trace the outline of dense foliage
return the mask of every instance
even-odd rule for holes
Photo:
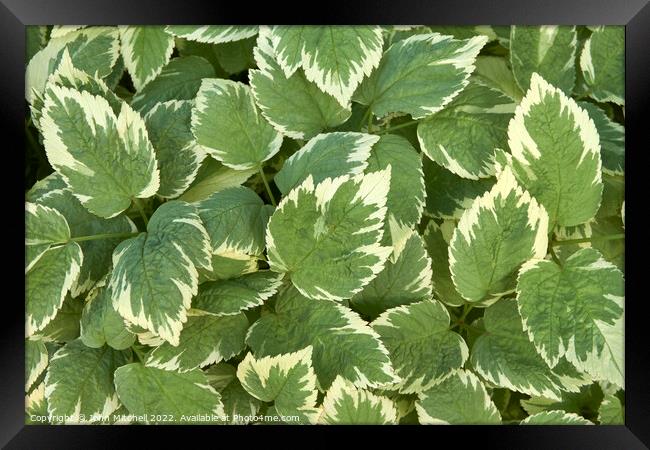
[[[30,107],[26,122],[26,422],[31,423],[111,423],[496,424],[614,424],[623,422],[624,200],[624,51],[622,27],[547,27],[52,26],[33,26],[27,32],[26,99]]]

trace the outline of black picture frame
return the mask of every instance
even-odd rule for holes
[[[643,332],[648,325],[643,306],[648,301],[639,295],[644,264],[635,264],[641,257],[642,214],[644,209],[640,193],[645,167],[639,157],[650,141],[648,101],[650,97],[650,5],[647,0],[626,0],[618,2],[609,0],[503,0],[497,1],[457,0],[442,2],[407,0],[344,1],[336,0],[301,6],[295,2],[283,6],[276,2],[252,3],[187,0],[180,1],[164,0],[0,0],[0,64],[3,76],[0,82],[4,156],[24,160],[20,152],[24,145],[24,118],[25,26],[52,24],[239,24],[256,23],[306,24],[311,23],[350,24],[354,23],[395,24],[421,23],[447,25],[572,24],[626,25],[626,231],[633,243],[626,251],[626,404],[625,426],[528,426],[374,427],[370,429],[343,427],[219,427],[170,426],[159,428],[124,426],[24,426],[24,283],[16,261],[24,256],[22,239],[3,238],[5,257],[5,280],[16,285],[18,294],[3,293],[3,320],[0,328],[0,444],[9,448],[115,448],[136,438],[135,434],[146,433],[158,439],[171,439],[194,443],[198,433],[209,433],[214,446],[232,433],[247,433],[246,439],[263,431],[285,441],[288,432],[319,434],[329,442],[341,431],[355,435],[367,430],[380,439],[399,432],[402,443],[406,433],[427,434],[418,438],[430,443],[455,442],[466,445],[507,449],[641,449],[650,447],[650,390],[647,383],[650,349]],[[11,205],[5,216],[5,236],[17,236],[24,231],[24,201],[19,193],[7,193],[5,205]],[[21,190],[23,185],[17,165],[5,161],[3,186]],[[16,259],[7,255],[15,251]]]

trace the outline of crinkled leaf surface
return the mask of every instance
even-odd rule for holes
[[[130,352],[117,351],[106,346],[99,348],[90,348],[85,346],[81,340],[76,340],[67,344],[56,352],[51,359],[50,368],[45,380],[45,394],[48,404],[48,412],[54,416],[56,421],[68,423],[96,422],[109,417],[120,405],[114,386],[114,373],[117,368],[127,363],[130,356]]]
[[[524,325],[530,338],[539,353],[551,367],[555,366],[563,355],[577,367],[599,379],[605,379],[622,385],[623,366],[619,365],[623,358],[622,323],[623,318],[624,286],[623,275],[614,264],[607,262],[597,250],[586,248],[578,251],[569,257],[560,268],[554,261],[532,260],[526,263],[520,271],[517,288],[517,301]]]
[[[383,117],[391,113],[409,114],[415,119],[419,119],[441,110],[467,85],[469,76],[475,68],[473,64],[478,53],[487,41],[486,36],[479,36],[466,40],[457,40],[450,36],[434,33],[415,35],[395,43],[385,52],[378,67],[367,80],[363,82],[355,94],[354,99],[370,108],[375,116]]]
[[[180,335],[178,347],[165,342],[148,354],[145,365],[171,371],[186,372],[225,360],[227,360],[241,352],[245,347],[244,341],[249,324],[248,320],[244,314],[221,317],[206,314],[197,311],[196,315],[190,316],[184,325]]]
[[[557,224],[563,226],[579,225],[593,218],[600,204],[602,192],[600,147],[598,131],[586,111],[559,89],[551,85],[538,75],[532,74],[531,86],[517,109],[508,129],[509,146],[512,153],[511,164],[516,177],[520,184],[543,205],[548,213],[551,227]]]
[[[450,330],[450,317],[445,307],[437,300],[425,300],[421,302],[389,309],[377,318],[371,324],[388,350],[390,358],[397,374],[402,380],[399,384],[400,392],[407,393],[422,392],[451,375],[453,371],[462,367],[468,357],[468,348],[461,336]]]
[[[262,116],[256,106],[249,86],[242,83],[223,79],[204,79],[201,84],[192,113],[192,130],[197,142],[212,156],[227,166],[237,170],[241,170],[261,167],[262,163],[275,155],[280,149],[283,137]]]
[[[111,218],[128,208],[134,198],[147,198],[155,194],[159,187],[159,173],[153,148],[149,140],[143,119],[125,103],[117,116],[104,98],[83,91],[52,85],[47,88],[41,124],[43,132],[45,149],[50,163],[64,178],[73,193],[90,212],[105,218]]]
[[[398,419],[395,404],[390,399],[359,388],[349,381],[338,375],[327,392],[319,413],[318,423],[324,424],[363,425],[381,425],[396,424]]]
[[[269,221],[266,238],[270,270],[286,274],[303,295],[313,299],[340,300],[351,297],[372,280],[382,269],[391,248],[380,246],[386,210],[385,203],[390,181],[390,169],[353,177],[327,178],[315,186],[311,175],[300,185],[283,198]]]
[[[416,406],[419,422],[423,424],[440,424],[477,425],[500,424],[501,418],[497,409],[483,384],[476,375],[469,371],[459,370],[442,382],[419,394]]]
[[[174,345],[178,345],[182,325],[186,320],[186,310],[190,308],[191,297],[197,294],[198,282],[197,267],[210,269],[210,247],[208,235],[194,206],[181,201],[171,201],[161,205],[150,219],[146,232],[122,242],[113,253],[113,269],[109,286],[112,291],[113,304],[117,310],[125,319],[154,333]]]
[[[448,243],[445,239],[441,228],[434,221],[430,221],[423,235],[423,239],[429,256],[431,260],[431,266],[437,270],[432,270],[432,287],[435,298],[448,305],[455,306],[459,306],[465,303],[465,299],[459,294],[454,285],[449,268],[448,249]]]
[[[274,312],[263,316],[250,328],[247,338],[247,342],[257,358],[297,351],[309,345],[313,346],[312,359],[314,370],[318,378],[318,385],[321,390],[327,389],[339,374],[360,387],[374,387],[397,381],[388,356],[388,352],[373,329],[356,314],[348,308],[330,301],[316,301],[305,298],[292,286],[277,295]]]
[[[248,353],[237,369],[237,377],[245,390],[256,398],[265,402],[272,402],[277,412],[281,415],[288,416],[298,415],[301,423],[311,423],[314,419],[317,395],[316,384],[316,376],[312,367],[312,347],[308,346],[304,349],[290,353],[256,359],[252,353]]]
[[[144,366],[140,363],[133,363],[121,367],[115,371],[115,388],[120,399],[131,414],[146,417],[145,423],[168,423],[173,422],[186,424],[197,423],[213,423],[212,415],[223,416],[223,407],[220,394],[210,385],[204,373],[197,369],[189,372],[182,373]]]
[[[545,211],[530,194],[518,186],[512,173],[507,169],[500,176],[498,181],[490,191],[474,201],[471,207],[464,212],[454,232],[449,248],[449,266],[454,284],[459,293],[466,299],[473,302],[500,297],[504,293],[514,288],[517,271],[521,264],[532,257],[542,258],[547,252],[548,217]]]

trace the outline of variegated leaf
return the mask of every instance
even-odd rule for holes
[[[564,356],[579,369],[591,374],[595,379],[602,379],[623,385],[623,321],[624,283],[623,274],[611,263],[607,262],[597,250],[585,248],[568,257],[561,267],[551,260],[531,260],[522,267],[519,274],[517,289],[517,300],[524,327],[539,353],[551,368]]]
[[[117,351],[106,346],[96,349],[87,347],[78,339],[67,344],[57,351],[51,359],[50,366],[45,379],[45,395],[48,405],[48,411],[53,417],[53,421],[69,424],[92,423],[107,419],[120,405],[114,386],[114,373],[117,368],[127,363],[130,357],[130,352]]]
[[[551,229],[556,225],[567,226],[576,225],[589,221],[596,213],[601,201],[602,189],[599,135],[593,122],[586,111],[579,106],[561,90],[551,85],[534,72],[531,79],[531,86],[517,109],[508,129],[509,146],[513,156],[509,159],[515,175],[520,184],[543,205],[548,213]]]
[[[290,191],[303,183],[308,176],[312,176],[312,181],[317,184],[328,178],[333,178],[345,175],[357,175],[363,172],[368,164],[368,160],[372,146],[378,142],[379,137],[370,134],[351,132],[334,132],[320,134],[311,139],[298,151],[285,161],[281,169],[274,178],[274,182],[282,193],[286,195]]]
[[[542,396],[559,401],[561,392],[566,391],[577,392],[580,385],[590,383],[565,361],[550,369],[535,348],[524,331],[515,300],[503,299],[486,309],[483,320],[486,332],[475,341],[472,348],[470,359],[472,367],[483,378],[494,385],[534,396]]]
[[[44,371],[47,369],[49,361],[49,357],[47,349],[44,342],[42,340],[34,339],[25,339],[25,392],[29,392],[31,388]]]
[[[129,73],[136,91],[140,91],[144,86],[158,75],[162,69],[169,61],[174,48],[174,38],[166,32],[162,26],[119,26],[121,53],[125,66]]]
[[[204,373],[197,369],[189,372],[181,373],[145,366],[140,363],[133,363],[121,367],[115,371],[115,387],[119,398],[131,414],[144,418],[143,423],[161,423],[202,424],[215,422],[224,415],[220,394],[209,384],[208,379]],[[217,420],[212,418],[217,415]]]
[[[173,100],[156,104],[147,114],[144,118],[149,138],[155,151],[160,173],[160,187],[157,193],[161,198],[175,198],[182,194],[193,181],[206,154],[195,142],[191,129],[191,120],[192,102],[186,101]]]
[[[254,36],[258,33],[258,26],[236,26],[214,25],[193,26],[177,25],[170,25],[165,27],[166,31],[171,34],[192,41],[214,44],[236,41],[248,38]]]
[[[341,375],[359,387],[377,387],[398,381],[390,362],[388,352],[373,329],[350,309],[336,303],[327,301],[312,301],[302,296],[295,288],[290,286],[278,294],[273,313],[267,314],[258,319],[249,330],[246,341],[257,358],[298,351],[309,345],[313,346],[313,366],[318,379],[318,387],[322,390],[328,389],[337,375]]]
[[[298,416],[300,423],[311,423],[315,420],[317,394],[316,385],[316,377],[312,364],[312,347],[309,346],[299,351],[256,359],[252,353],[248,353],[237,369],[237,377],[246,391],[257,399],[266,402],[272,402],[278,414],[285,416]]]
[[[198,288],[198,268],[211,269],[210,260],[211,250],[208,235],[194,206],[181,201],[169,201],[160,206],[151,217],[146,232],[122,242],[113,252],[113,267],[109,287],[112,291],[113,304],[116,309],[125,319],[150,331],[174,345],[178,345],[181,328],[186,319],[186,312],[190,305],[192,296],[196,295]]]
[[[430,221],[424,233],[423,238],[429,256],[431,260],[432,271],[432,287],[435,298],[450,306],[461,306],[467,301],[459,294],[454,285],[449,268],[448,243],[445,239],[442,229],[434,221]]]
[[[391,218],[390,223],[392,234],[393,252],[386,262],[384,269],[360,292],[350,299],[350,303],[355,310],[372,319],[393,307],[410,304],[431,297],[432,293],[431,279],[432,275],[431,261],[426,252],[423,241],[416,231],[402,226]]]
[[[574,413],[567,413],[558,409],[557,411],[551,411],[538,413],[530,416],[523,420],[520,424],[523,425],[593,425],[593,423]]]
[[[476,425],[501,424],[501,416],[480,379],[470,371],[459,370],[442,382],[419,394],[416,406],[419,422],[425,424]]]
[[[325,424],[360,425],[380,425],[397,424],[398,419],[396,406],[390,399],[359,388],[349,381],[341,376],[337,376],[326,394],[318,416],[318,423]]]
[[[335,127],[346,121],[351,116],[351,110],[340,105],[334,97],[322,91],[313,83],[306,79],[304,73],[299,71],[287,76],[282,69],[273,50],[270,31],[269,27],[262,27],[254,52],[259,70],[249,70],[250,84],[256,101],[263,115],[274,127],[278,132],[295,139],[310,139],[325,129]]]
[[[575,59],[576,55],[577,39],[576,26],[545,25],[543,26],[510,26],[510,60],[513,74],[522,91],[527,91],[530,87],[531,75],[536,72],[550,83],[568,94],[572,92],[576,78]]]
[[[497,182],[491,190],[475,200],[471,207],[464,212],[453,235],[449,248],[449,267],[455,287],[466,300],[473,302],[497,299],[505,293],[514,289],[517,272],[522,263],[533,257],[540,258],[546,256],[548,237],[548,217],[544,208],[517,184],[514,176],[509,169],[501,173]]]
[[[602,166],[603,171],[610,175],[623,175],[625,166],[625,131],[623,126],[609,119],[609,118],[602,109],[592,103],[583,101],[578,103],[579,106],[587,111],[590,117],[594,122],[600,138]]]
[[[362,104],[367,105],[375,116],[384,117],[390,113],[410,114],[415,119],[420,119],[442,109],[467,85],[469,76],[474,69],[474,62],[480,50],[487,41],[486,36],[477,36],[467,40],[457,40],[450,36],[435,33],[415,35],[395,43],[385,52],[378,67],[368,79],[364,81],[355,93],[354,99]]]
[[[425,300],[421,302],[389,309],[377,318],[371,324],[388,350],[390,358],[397,374],[401,379],[397,386],[402,393],[411,393],[424,391],[448,377],[457,369],[461,368],[468,357],[468,349],[462,337],[457,333],[450,331],[450,317],[445,307],[437,300]]]
[[[197,94],[195,106],[192,112],[192,130],[197,142],[212,156],[227,166],[237,170],[260,168],[263,162],[271,158],[279,151],[283,137],[262,116],[256,106],[249,86],[239,82],[221,79],[204,79]]]
[[[302,66],[306,78],[317,85],[322,91],[331,95],[345,108],[349,108],[352,95],[364,77],[368,76],[379,63],[381,57],[383,40],[380,28],[375,26],[274,26],[269,31],[271,42],[279,63],[287,77],[291,76],[298,68]]]
[[[385,203],[390,181],[390,166],[386,170],[350,177],[327,178],[315,186],[311,175],[284,197],[269,221],[266,237],[270,269],[276,272],[287,273],[293,283],[304,296],[313,299],[342,300],[351,297],[377,276],[382,269],[392,248],[380,246],[386,211]]]
[[[172,371],[185,372],[200,368],[229,359],[241,352],[245,347],[244,341],[249,324],[245,314],[240,314],[223,317],[216,317],[197,310],[191,310],[190,315],[181,332],[178,346],[173,346],[167,342],[163,343],[148,354],[144,365]]]
[[[282,282],[283,275],[267,271],[260,271],[233,278],[206,282],[201,285],[197,296],[193,301],[193,307],[217,316],[232,315],[261,305],[269,298],[276,293]]]
[[[586,41],[580,56],[580,68],[588,89],[589,96],[600,102],[611,102],[621,105],[625,105],[625,29],[621,26],[604,26],[593,29],[591,35]]]
[[[128,208],[133,199],[152,197],[159,189],[159,175],[156,158],[142,118],[125,103],[117,116],[106,100],[84,91],[51,85],[47,88],[41,124],[43,132],[45,149],[50,163],[61,174],[73,193],[91,213],[110,219]]]

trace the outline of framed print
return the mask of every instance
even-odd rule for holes
[[[157,425],[165,433],[227,433],[353,433],[370,428],[372,433],[427,433],[500,448],[646,448],[650,440],[644,314],[636,243],[626,250],[626,237],[641,233],[638,194],[645,166],[635,159],[646,138],[650,6],[642,0],[616,6],[605,2],[468,2],[434,6],[410,2],[328,6],[318,18],[291,15],[282,7],[241,8],[223,3],[179,2],[22,2],[2,0],[4,122],[9,135],[24,152],[24,177],[5,184],[24,187],[24,196],[7,215],[26,238],[6,241],[26,261],[18,294],[9,296],[3,331],[2,442],[10,448],[89,446],[91,442],[127,441]]]

